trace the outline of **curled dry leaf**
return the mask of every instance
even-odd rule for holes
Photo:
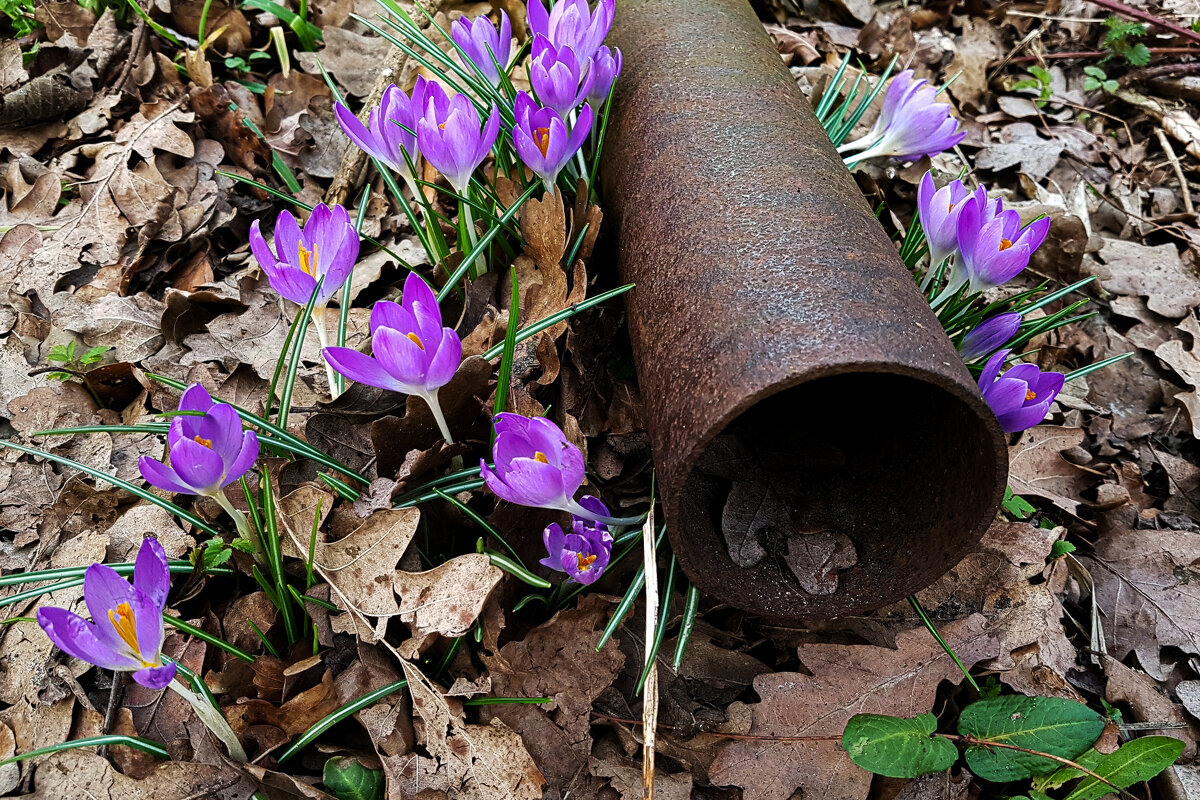
[[[486,554],[465,554],[451,559],[431,570],[415,573],[398,570],[394,573],[393,586],[400,599],[399,612],[401,620],[409,624],[415,637],[434,632],[451,637],[464,635],[477,619],[489,594],[503,577],[503,572],[491,564]]]

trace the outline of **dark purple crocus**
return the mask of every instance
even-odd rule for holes
[[[428,162],[441,172],[460,195],[466,196],[471,176],[491,150],[499,131],[500,118],[498,109],[493,105],[489,116],[481,128],[479,115],[467,95],[457,94],[451,99],[439,84],[429,83],[426,90],[425,111],[417,126],[417,136],[420,149]]]
[[[592,59],[592,70],[594,77],[588,96],[588,102],[597,107],[602,107],[607,100],[614,82],[620,74],[623,64],[623,59],[620,49],[615,47],[611,49],[607,46],[601,46]]]
[[[543,537],[548,556],[539,562],[550,569],[566,573],[570,580],[587,586],[601,577],[610,561],[613,539],[605,523],[586,520],[572,516],[572,533],[564,533],[559,523],[552,523],[545,528]],[[591,496],[585,496],[581,501],[581,505],[598,515],[608,517],[609,511],[599,499]]]
[[[1008,343],[1019,329],[1023,316],[1017,312],[1007,312],[992,317],[982,322],[963,337],[958,347],[959,352],[966,363],[994,353]]]
[[[139,461],[139,468],[144,478],[155,487],[179,494],[191,494],[223,499],[221,490],[244,475],[256,462],[259,452],[259,443],[255,432],[245,430],[235,409],[227,404],[214,402],[206,390],[199,384],[191,384],[181,397],[178,411],[203,412],[202,415],[180,415],[172,418],[169,429],[170,467],[144,455]]]
[[[527,20],[532,34],[546,37],[556,48],[570,47],[579,59],[590,59],[600,47],[612,26],[615,15],[616,0],[601,0],[593,13],[587,0],[566,0],[552,1],[552,7],[548,12],[541,0],[530,0],[527,4]]]
[[[951,283],[967,283],[971,293],[1006,283],[1020,273],[1028,264],[1031,256],[1046,238],[1050,223],[1049,217],[1040,217],[1022,229],[1018,212],[1003,209],[999,202],[983,202],[975,195],[965,201],[957,225],[961,265],[957,265]]]
[[[91,617],[91,622],[64,608],[40,607],[36,615],[38,623],[54,645],[72,657],[106,669],[133,673],[134,680],[150,689],[162,689],[170,683],[176,674],[176,664],[163,662],[161,650],[165,637],[163,613],[169,590],[169,568],[163,548],[156,539],[146,538],[136,558],[132,584],[107,565],[95,563],[86,570],[84,578],[84,599]]]
[[[551,108],[539,108],[529,94],[518,92],[515,104],[515,122],[512,133],[514,146],[523,163],[543,180],[547,191],[554,193],[558,174],[580,148],[588,136],[593,123],[593,113],[590,105],[585,104],[570,132],[563,118]]]
[[[473,67],[496,88],[501,84],[501,70],[506,70],[510,58],[512,39],[511,23],[506,13],[500,10],[501,22],[499,32],[488,17],[480,16],[472,21],[462,16],[453,22],[451,33],[452,38],[461,50],[460,58],[468,69]]]
[[[1055,372],[1041,372],[1035,364],[1022,363],[1012,367],[1000,376],[1000,371],[1011,350],[1005,349],[996,353],[987,361],[979,378],[978,385],[985,400],[996,415],[1005,433],[1016,433],[1035,426],[1045,418],[1051,404],[1063,387],[1066,376]]]
[[[385,90],[379,106],[370,111],[366,126],[340,102],[336,103],[335,113],[340,126],[349,138],[363,151],[382,162],[404,178],[409,186],[414,191],[414,177],[405,157],[405,152],[415,168],[420,156],[416,138],[416,127],[424,106],[423,102],[426,89],[426,78],[418,75],[411,96],[393,84]]]
[[[462,343],[454,329],[443,327],[441,313],[433,290],[414,272],[410,272],[403,288],[401,303],[380,300],[373,306],[370,322],[373,357],[345,347],[328,347],[323,351],[325,359],[335,370],[353,381],[383,389],[421,397],[429,406],[446,441],[452,440],[438,400],[438,390],[452,379],[462,359]]]
[[[962,212],[966,198],[974,195],[981,196],[986,202],[986,188],[981,186],[973,193],[959,180],[955,180],[940,189],[936,188],[931,171],[927,171],[918,186],[917,203],[919,220],[929,247],[931,275],[941,263],[958,252],[958,236],[957,221]]]
[[[319,279],[324,279],[314,307],[322,310],[330,299],[341,287],[353,268],[359,253],[359,237],[346,209],[339,204],[331,208],[322,203],[314,208],[302,230],[289,210],[281,211],[277,217],[274,234],[276,253],[272,254],[261,232],[258,219],[252,223],[249,238],[251,249],[260,266],[266,273],[271,286],[283,297],[301,306],[308,303]]]
[[[888,87],[880,113],[871,131],[861,138],[838,148],[839,153],[863,151],[847,159],[848,165],[874,157],[892,156],[907,160],[916,160],[925,155],[934,156],[957,145],[966,136],[966,131],[959,128],[957,120],[951,116],[949,103],[937,102],[938,90],[923,79],[915,79],[911,70],[905,70],[894,77]]]
[[[564,118],[580,104],[581,104],[591,91],[596,74],[590,59],[578,57],[570,47],[564,46],[556,48],[547,37],[538,34],[533,45],[533,57],[530,67],[530,78],[531,84],[541,105],[554,110]]]
[[[615,525],[633,524],[641,518],[611,518],[572,499],[584,481],[585,467],[581,452],[552,421],[544,418],[528,418],[517,414],[504,412],[496,415],[494,424],[496,436],[493,446],[494,470],[481,460],[481,473],[489,489],[501,499],[521,505],[566,511],[581,519]]]

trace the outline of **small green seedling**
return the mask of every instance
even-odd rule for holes
[[[55,345],[46,357],[48,361],[64,365],[62,370],[50,372],[47,377],[56,380],[65,381],[75,379],[81,379],[81,374],[87,371],[88,367],[94,366],[103,360],[106,353],[113,348],[109,346],[97,346],[89,349],[77,359],[76,352],[76,342],[72,341],[66,345]]]
[[[1115,57],[1121,57],[1132,66],[1141,67],[1149,63],[1151,53],[1147,46],[1139,42],[1133,42],[1129,40],[1147,35],[1148,29],[1144,23],[1128,21],[1116,16],[1109,16],[1103,23],[1108,29],[1101,43],[1102,47],[1110,53],[1101,63]]]
[[[1093,66],[1089,66],[1084,68],[1085,77],[1084,84],[1085,91],[1094,91],[1100,89],[1109,93],[1114,93],[1119,87],[1118,81],[1108,78],[1104,70],[1099,67]]]
[[[1033,77],[1016,82],[1011,88],[1016,91],[1031,89],[1037,93],[1038,97],[1034,102],[1039,107],[1043,107],[1050,99],[1052,94],[1051,83],[1051,76],[1048,70],[1034,65],[1027,70]]]
[[[227,69],[243,73],[250,73],[253,69],[253,64],[258,61],[269,60],[271,57],[269,53],[259,51],[255,51],[250,53],[246,59],[239,56],[228,57],[224,59],[224,63]]]

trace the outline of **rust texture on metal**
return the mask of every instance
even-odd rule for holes
[[[1008,475],[1005,438],[957,355],[745,0],[621,0],[611,39],[625,54],[604,155],[604,196],[614,227],[621,279],[637,285],[626,304],[669,536],[685,573],[702,591],[743,609],[775,617],[828,617],[882,607],[930,584],[972,549],[996,513]]]

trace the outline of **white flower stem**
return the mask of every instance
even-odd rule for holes
[[[331,365],[325,357],[324,350],[329,346],[326,322],[327,317],[325,305],[314,309],[313,314],[316,318],[316,328],[321,348],[321,358],[326,370],[331,399],[336,400],[340,393],[338,388],[337,375]]]
[[[463,199],[460,203],[460,211],[463,222],[467,230],[471,251],[474,251],[477,246],[478,238],[475,229],[472,211],[472,207],[466,199],[468,189],[463,192]],[[472,271],[477,274],[484,274],[488,271],[486,259],[486,254],[481,253],[475,260]],[[478,269],[474,269],[477,264]]]
[[[226,745],[231,758],[242,763],[246,763],[248,758],[240,742],[220,710],[216,708],[205,699],[194,693],[177,680],[174,680],[167,686],[190,704],[200,719],[211,732]]]
[[[579,171],[581,177],[586,177],[590,174],[587,169],[585,160],[582,153],[582,147],[574,153]],[[578,118],[578,114],[577,110],[573,110],[568,115],[569,120],[568,133],[568,137],[573,131]]]
[[[212,497],[230,517],[234,520],[239,536],[250,541],[254,548],[256,561],[262,564],[266,564],[266,556],[261,543],[252,529],[246,516],[233,506],[223,490],[217,490]]]
[[[424,398],[429,407],[441,434],[448,445],[454,443],[438,399],[438,390],[435,390]]]
[[[645,519],[644,515],[629,517],[615,517],[600,515],[589,510],[576,501],[568,500],[567,505],[564,509],[576,517],[615,526],[629,526],[639,524]]]

